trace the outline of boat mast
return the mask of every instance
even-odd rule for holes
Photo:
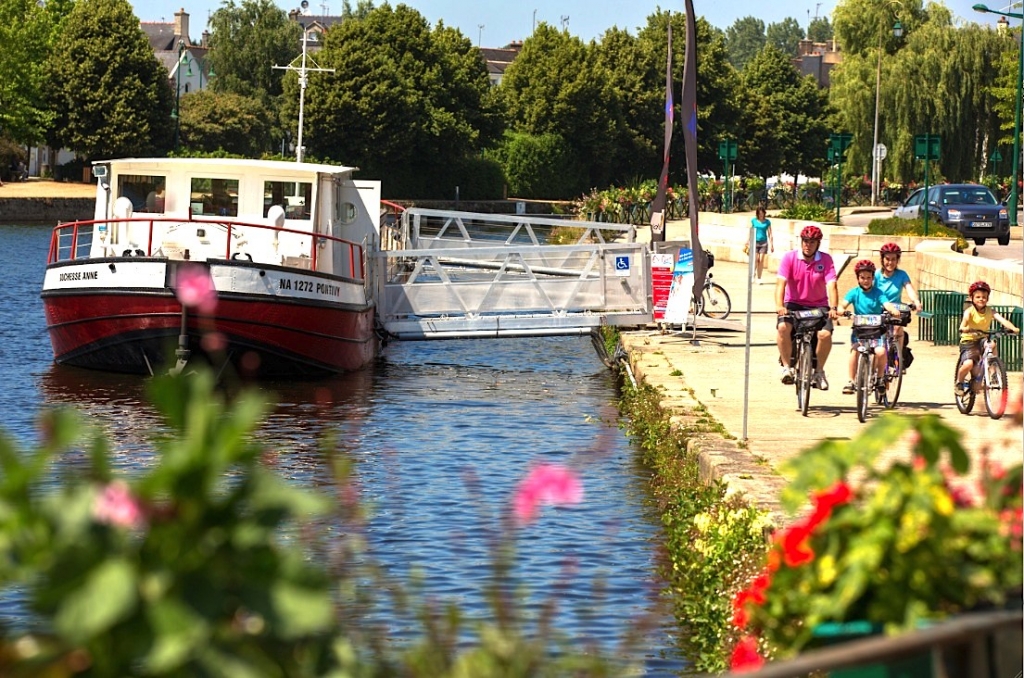
[[[300,85],[298,127],[296,149],[296,162],[302,162],[304,158],[303,133],[304,95],[307,85],[309,72],[335,72],[333,68],[328,69],[320,67],[313,59],[308,56],[307,45],[307,34],[305,25],[300,24],[303,30],[302,43],[302,55],[294,60],[287,66],[273,66],[273,69],[290,70],[297,72]],[[295,66],[295,62],[301,58],[301,66]],[[307,66],[307,61],[313,64],[312,67]]]

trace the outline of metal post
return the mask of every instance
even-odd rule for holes
[[[879,180],[879,173],[878,160],[876,152],[878,144],[879,122],[880,92],[881,62],[882,64],[882,41],[883,31],[879,31],[878,54],[876,76],[876,84],[875,101],[873,141],[871,150],[872,166],[872,180],[871,205],[875,207],[878,193],[877,187]]]
[[[174,147],[177,152],[179,147],[180,135],[180,80],[181,64],[184,47],[184,40],[178,40],[178,57],[176,67],[176,79],[175,102],[174,114],[175,122],[175,136]]]
[[[749,393],[751,338],[752,316],[753,301],[752,296],[752,287],[755,267],[754,263],[757,256],[756,252],[755,231],[752,222],[748,234],[748,267],[745,345],[744,386],[742,432],[741,441],[746,442],[748,438],[748,415]]]
[[[1022,16],[1021,39],[1018,48],[1019,53],[1016,96],[1014,131],[1014,153],[1012,167],[1013,174],[1009,206],[1010,210],[1009,221],[1011,227],[1016,227],[1018,223],[1018,203],[1019,199],[1018,178],[1020,169],[1021,153],[1021,131],[1022,101],[1024,82],[1024,16]]]
[[[928,236],[929,213],[928,204],[929,180],[929,167],[931,159],[931,154],[930,135],[926,132],[925,137],[924,183],[924,197],[922,202],[925,212],[923,222],[924,237]]]

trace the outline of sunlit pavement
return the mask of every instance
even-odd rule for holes
[[[724,465],[716,471],[758,503],[769,504],[781,482],[774,470],[785,460],[822,438],[853,439],[886,410],[872,403],[867,424],[857,421],[855,396],[841,394],[848,377],[850,327],[848,320],[835,330],[835,344],[826,368],[831,388],[826,392],[812,389],[808,417],[798,413],[794,387],[781,385],[775,335],[774,277],[766,275],[765,284],[752,287],[751,342],[749,374],[749,403],[746,413],[747,449],[733,449],[710,463]],[[666,334],[651,330],[627,333],[622,340],[646,382],[665,391],[668,403],[686,404],[690,388],[694,396],[733,437],[740,439],[744,431],[745,331],[698,330],[694,341],[692,331],[678,332],[678,327]],[[986,450],[1002,463],[1020,462],[1024,451],[1021,428],[1013,424],[1010,413],[998,421],[988,418],[981,393],[970,416],[960,414],[953,400],[954,369],[958,355],[956,346],[936,346],[929,342],[917,341],[916,317],[908,329],[915,360],[905,376],[895,413],[934,413],[965,434],[965,446],[975,460]],[[747,304],[747,264],[718,261],[712,270],[715,281],[723,285],[732,298],[732,319],[745,323]],[[1011,411],[1020,396],[1024,377],[1020,372],[1009,374]],[[907,441],[896,441],[886,456],[889,460],[908,456]]]

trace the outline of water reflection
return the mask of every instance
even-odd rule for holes
[[[582,505],[545,510],[535,523],[515,533],[517,557],[505,586],[524,591],[523,610],[534,620],[557,608],[555,628],[578,642],[613,652],[626,632],[641,630],[642,643],[622,652],[645,659],[648,675],[669,675],[684,666],[671,652],[671,617],[656,605],[661,584],[654,575],[658,524],[648,505],[645,469],[638,466],[619,425],[611,378],[583,337],[505,341],[477,340],[392,344],[378,363],[360,371],[317,382],[270,382],[254,385],[272,406],[255,435],[266,449],[265,460],[286,477],[306,487],[325,487],[331,482],[331,468],[320,451],[327,438],[332,452],[352,458],[361,499],[371,508],[364,531],[374,560],[400,582],[418,576],[427,599],[457,602],[471,619],[491,617],[486,591],[492,576],[492,551],[517,483],[534,461],[556,462],[573,467],[581,475],[586,495]],[[149,379],[52,366],[40,376],[38,387],[44,406],[73,405],[109,434],[117,465],[130,474],[156,462],[147,433],[164,425],[145,397]],[[419,625],[384,605],[380,621],[394,638],[417,636]]]

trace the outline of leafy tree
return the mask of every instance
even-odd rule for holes
[[[485,154],[498,162],[504,170],[509,196],[528,198],[562,198],[578,192],[579,186],[572,173],[576,170],[572,153],[565,140],[558,134],[533,135],[520,132],[506,132],[501,145]]]
[[[724,34],[702,18],[696,20],[697,46],[697,82],[698,164],[700,169],[716,168],[721,166],[718,156],[718,142],[728,136],[735,136],[740,124],[741,115],[737,100],[738,75],[728,60]],[[648,17],[648,24],[639,32],[639,40],[649,45],[647,50],[653,53],[657,69],[647,88],[658,93],[657,107],[658,123],[653,139],[659,152],[662,146],[663,92],[666,36],[669,12],[658,12]],[[683,125],[684,118],[680,98],[685,60],[685,14],[672,13],[674,81],[675,85],[676,125]],[[670,166],[670,176],[673,182],[685,183],[685,157],[681,135],[677,126]],[[657,176],[660,169],[660,162],[646,176]]]
[[[801,172],[816,172],[824,163],[828,130],[829,111],[826,94],[819,89],[812,78],[799,76],[789,57],[771,45],[767,45],[748,65],[742,75],[742,85],[745,96],[745,130],[740,140],[738,163],[742,170],[764,178],[771,176],[783,170],[795,176]]]
[[[784,54],[792,56],[797,56],[799,42],[805,38],[805,33],[796,20],[792,18],[787,18],[780,22],[769,24],[766,31],[766,39],[768,44],[772,44]]]
[[[273,98],[281,95],[283,71],[272,67],[288,65],[301,51],[302,29],[298,22],[292,20],[271,0],[243,0],[237,5],[234,0],[224,0],[219,9],[214,12],[209,21],[211,30],[209,59],[218,76],[209,83],[214,92],[231,93],[258,98],[270,106]]]
[[[44,73],[43,67],[53,36],[60,21],[70,9],[67,2],[47,2],[44,6],[34,0],[3,0],[0,4],[0,58],[0,130],[11,139],[27,144],[42,141],[51,116],[45,103],[43,92]]]
[[[730,63],[738,70],[743,70],[746,65],[766,44],[765,24],[762,20],[752,16],[747,16],[736,20],[725,32],[725,43]]]
[[[826,42],[832,39],[834,34],[832,25],[827,17],[816,17],[810,20],[807,32],[807,38],[814,42]]]
[[[160,152],[169,147],[173,128],[168,122],[173,101],[167,71],[157,60],[127,0],[79,0],[64,21],[60,36],[60,48],[51,51],[45,64],[47,105],[55,117],[47,140],[52,146],[68,148],[89,158],[112,157]]]
[[[663,144],[665,113],[664,108],[665,96],[664,89],[666,57],[665,52],[665,30],[662,26],[660,41],[634,37],[627,31],[616,28],[609,29],[595,46],[595,56],[598,66],[606,69],[610,72],[621,103],[625,147],[620,149],[616,173],[619,178],[651,175],[660,171]],[[683,42],[683,35],[674,36],[675,41]],[[679,80],[675,80],[677,93]]]
[[[341,16],[345,19],[354,18],[365,18],[374,8],[372,0],[358,0],[354,9],[350,0],[343,0]]]
[[[182,96],[180,103],[180,134],[182,146],[189,150],[209,152],[219,150],[246,157],[258,157],[271,146],[275,119],[258,100],[231,93],[217,93],[210,90],[199,90]]]
[[[845,58],[831,73],[831,96],[842,126],[854,135],[854,142],[847,157],[851,171],[870,173],[875,104],[875,78],[880,64],[879,117],[879,140],[889,148],[881,176],[905,183],[923,176],[923,165],[914,159],[913,141],[916,134],[931,133],[942,136],[942,157],[932,172],[953,181],[977,178],[993,143],[999,138],[1000,116],[995,95],[1001,55],[1008,41],[978,24],[954,25],[950,11],[941,5],[929,5],[927,12],[911,5],[898,17],[904,29],[903,39],[897,40],[890,29],[893,17],[866,0],[845,0],[834,11],[836,34],[844,49]],[[879,40],[883,50],[879,61]]]
[[[369,176],[388,176],[387,189],[408,197],[449,195],[459,183],[451,168],[468,155],[478,153],[500,136],[500,117],[496,113],[485,66],[476,47],[456,30],[439,25],[432,32],[423,16],[409,6],[384,4],[360,18],[351,18],[333,27],[326,35],[322,48],[317,54],[317,63],[335,72],[312,74],[306,96],[304,135],[311,155],[359,166]],[[297,120],[297,79],[293,73],[287,74],[284,118],[290,122]]]
[[[525,42],[519,55],[506,71],[499,88],[511,128],[532,135],[556,134],[562,137],[568,145],[580,169],[577,193],[593,186],[607,185],[616,175],[616,156],[629,134],[622,114],[621,99],[611,73],[598,59],[596,46],[588,47],[578,38],[542,22]]]

